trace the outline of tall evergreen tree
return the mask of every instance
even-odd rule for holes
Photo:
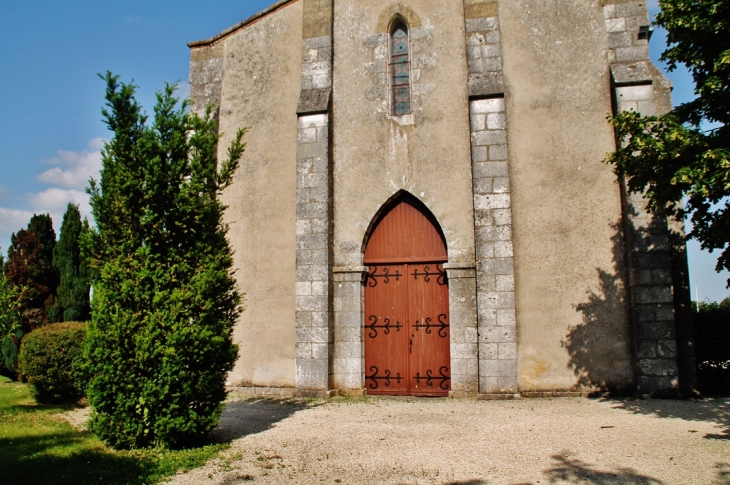
[[[29,331],[48,322],[48,318],[46,314],[46,308],[52,304],[54,297],[52,287],[53,283],[52,270],[47,267],[48,263],[43,253],[43,246],[38,240],[35,233],[25,229],[11,235],[11,245],[8,251],[8,260],[6,268],[7,279],[15,286],[27,288],[23,311],[25,330]]]
[[[27,227],[28,231],[33,232],[41,247],[40,256],[50,274],[54,272],[52,262],[54,250],[56,243],[56,234],[53,228],[53,224],[52,219],[49,214],[34,214],[31,218]],[[57,284],[57,282],[52,280],[55,275],[49,275],[49,281],[51,281],[51,290],[55,294],[55,287],[53,283]]]
[[[97,228],[90,238],[91,266],[93,274],[93,312],[88,332],[86,353],[92,378],[86,395],[94,411],[90,427],[106,442],[119,447],[181,446],[204,435],[216,425],[225,395],[225,381],[238,353],[231,337],[232,328],[240,310],[240,299],[232,275],[232,259],[222,218],[224,207],[217,197],[230,182],[244,148],[239,130],[219,168],[216,160],[218,136],[215,120],[208,114],[204,119],[187,112],[185,101],[179,107],[173,95],[175,87],[168,85],[157,97],[154,122],[150,126],[134,98],[135,86],[120,83],[117,76],[107,73],[105,121],[114,135],[102,151],[101,183],[91,182],[91,205]]]
[[[61,321],[62,317],[56,298],[57,288],[59,281],[59,274],[53,264],[53,253],[56,243],[56,234],[53,228],[53,224],[51,216],[47,214],[35,214],[31,217],[27,229],[35,234],[36,238],[41,246],[40,256],[45,269],[42,278],[49,288],[50,294],[44,304],[44,311],[47,321],[52,322],[56,322]]]
[[[59,283],[57,289],[57,296],[58,304],[62,312],[62,321],[87,321],[90,313],[88,266],[85,258],[82,254],[80,246],[80,238],[85,230],[81,220],[81,215],[77,205],[69,203],[62,222],[59,239],[53,252],[53,265],[56,269],[59,276]]]

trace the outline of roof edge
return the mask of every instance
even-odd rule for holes
[[[201,47],[210,45],[219,40],[227,36],[253,22],[291,3],[298,1],[299,0],[280,0],[280,1],[242,21],[236,24],[208,39],[190,42],[187,44],[189,48]]]

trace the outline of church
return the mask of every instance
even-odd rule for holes
[[[265,392],[315,396],[372,394],[498,398],[571,395],[607,391],[658,395],[678,393],[693,388],[694,370],[686,256],[681,224],[647,211],[643,196],[629,193],[604,160],[618,143],[607,117],[625,109],[656,115],[671,109],[671,84],[649,60],[650,23],[645,2],[625,0],[283,0],[207,40],[191,42],[191,107],[200,113],[213,104],[219,127],[221,155],[239,128],[248,127],[247,148],[233,184],[223,194],[237,280],[247,306],[233,331],[240,355],[228,383]]]

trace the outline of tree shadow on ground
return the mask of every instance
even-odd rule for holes
[[[488,482],[485,481],[480,479],[474,479],[476,480],[456,481],[448,482],[443,485],[488,485]]]
[[[717,468],[716,474],[717,476],[715,482],[711,485],[730,485],[730,463],[726,463],[721,462],[715,464],[715,468]]]
[[[643,475],[630,468],[620,468],[613,470],[598,470],[595,465],[582,461],[568,450],[551,456],[555,462],[553,467],[543,472],[548,479],[550,483],[574,483],[602,485],[624,484],[641,485],[658,485],[663,482],[648,476]]]
[[[212,438],[218,441],[227,442],[253,434],[257,434],[273,428],[277,423],[291,416],[297,412],[320,405],[315,403],[288,399],[260,398],[253,398],[248,400],[230,402],[226,404],[217,427],[212,433]]]
[[[720,428],[717,433],[706,434],[703,438],[710,439],[730,440],[730,398],[707,398],[702,400],[689,400],[685,401],[654,399],[645,400],[639,399],[604,399],[612,404],[612,408],[625,410],[634,414],[653,415],[659,418],[678,418],[689,421],[713,422]]]
[[[30,483],[62,485],[109,484],[124,484],[135,483],[139,484],[156,483],[150,478],[156,471],[154,463],[133,457],[109,453],[100,444],[98,448],[84,448],[84,441],[88,439],[88,433],[47,433],[38,435],[8,438],[0,438],[0,483]],[[62,452],[70,447],[78,447],[71,453]],[[48,453],[53,449],[60,449],[60,453]]]

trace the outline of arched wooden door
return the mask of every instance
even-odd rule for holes
[[[369,394],[433,396],[446,396],[450,388],[450,336],[448,302],[448,284],[443,265],[447,260],[445,243],[435,219],[425,207],[414,198],[405,196],[399,198],[381,218],[372,232],[366,247],[364,262],[369,268],[365,290],[365,381]]]

